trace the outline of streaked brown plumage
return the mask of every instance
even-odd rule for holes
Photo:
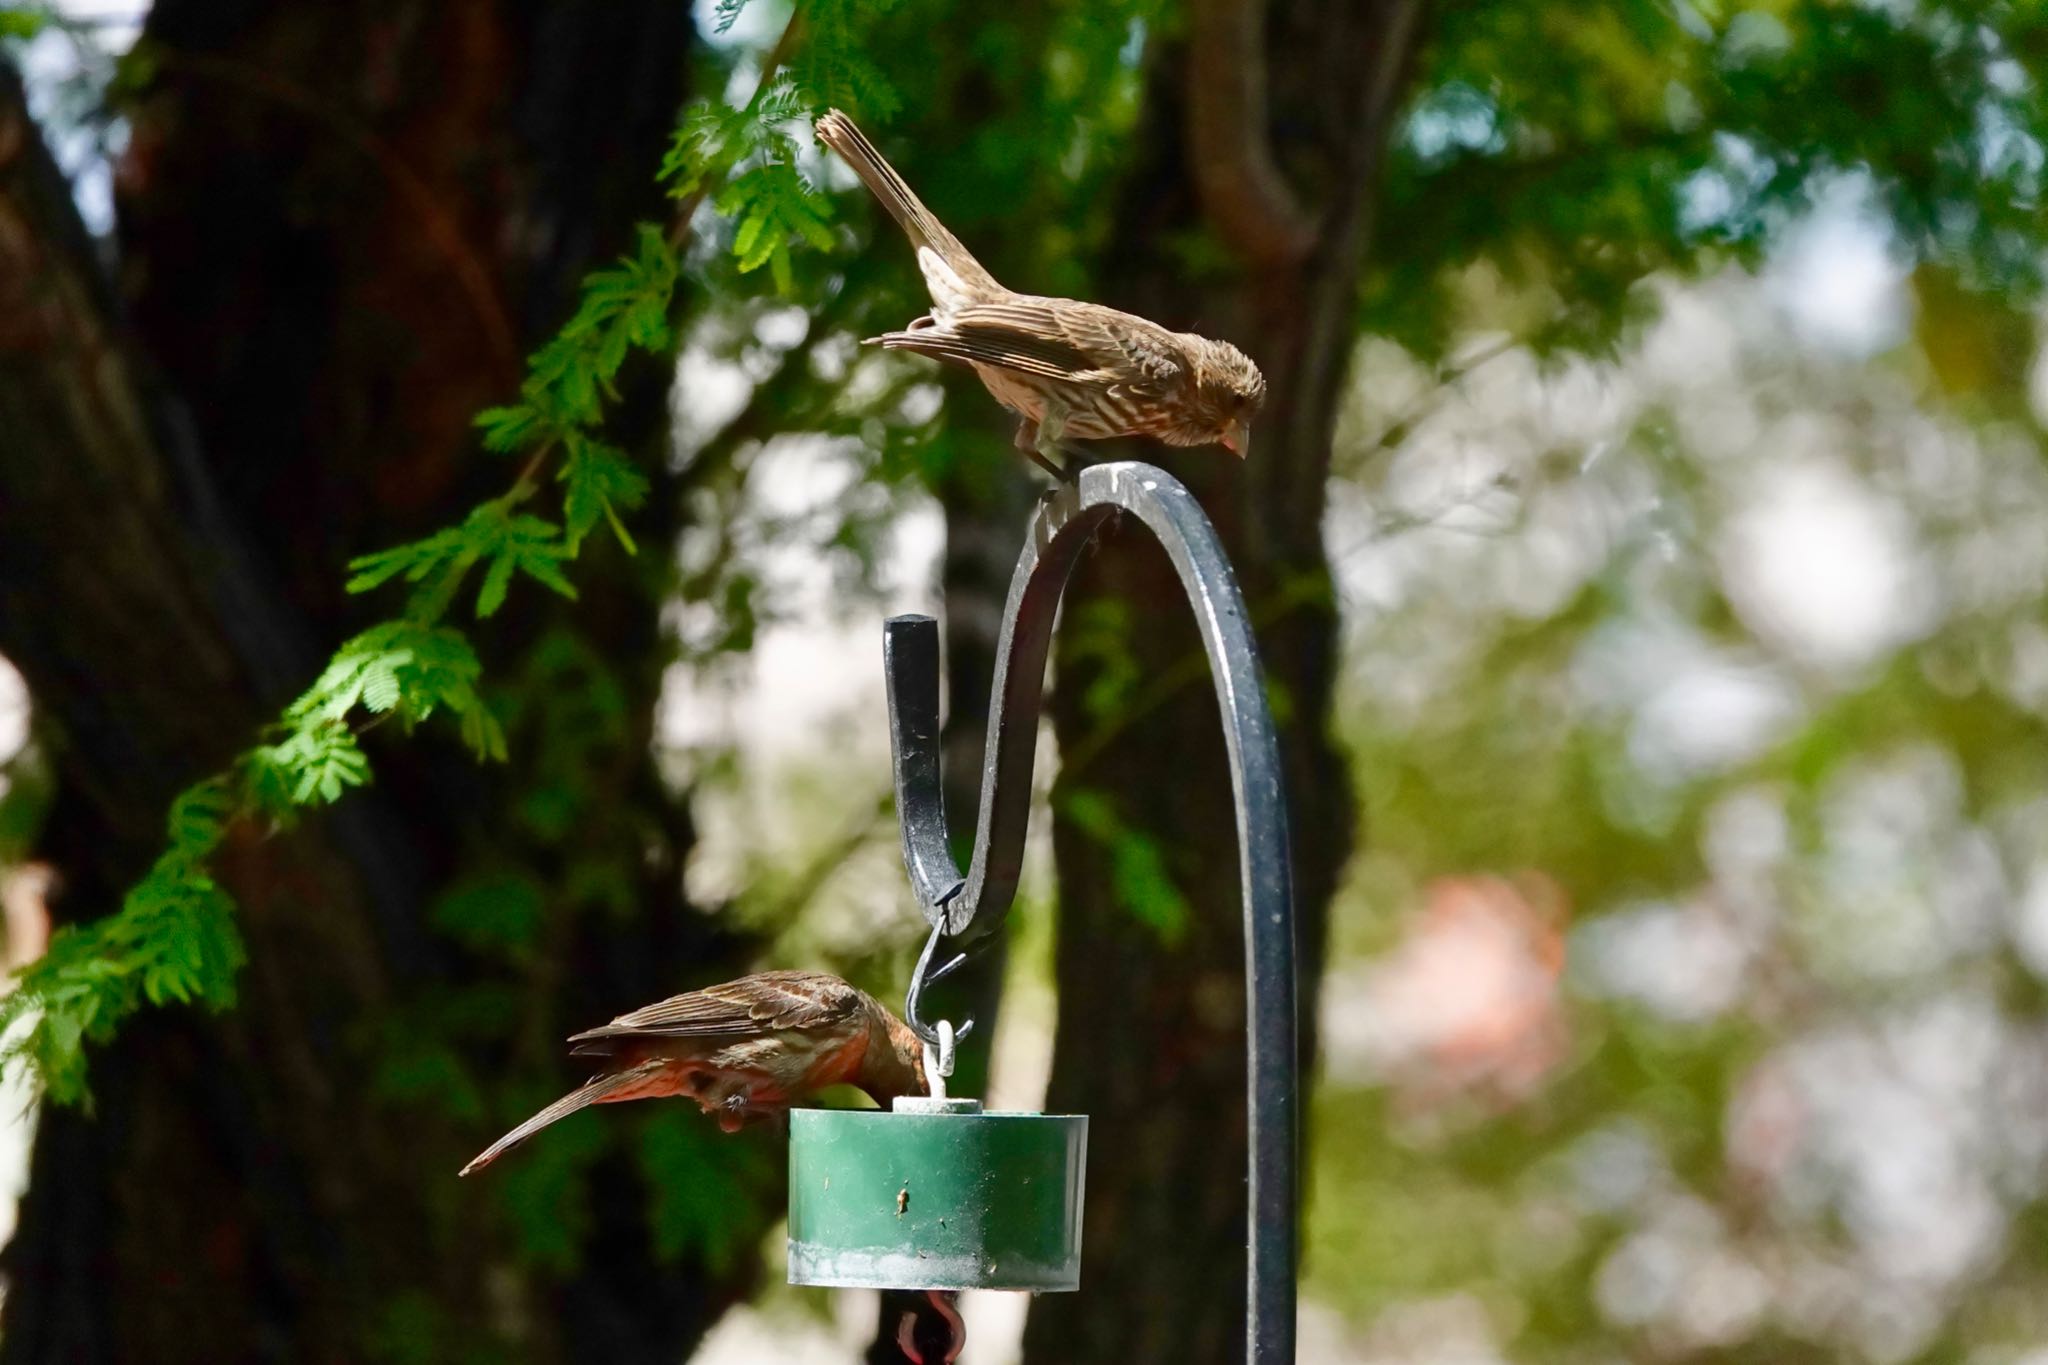
[[[1177,447],[1220,443],[1242,457],[1249,449],[1249,427],[1265,397],[1264,377],[1247,355],[1226,343],[1168,329],[1140,317],[1097,304],[1014,293],[998,283],[926,207],[849,118],[834,109],[817,120],[816,134],[848,163],[909,236],[932,300],[932,313],[872,341],[890,349],[909,350],[973,368],[994,397],[1022,418],[1016,444],[1057,474],[1050,457],[1064,439],[1100,439],[1143,434]]]
[[[589,1105],[677,1095],[692,1098],[729,1133],[758,1118],[782,1114],[793,1104],[832,1084],[854,1084],[886,1107],[895,1097],[927,1090],[920,1042],[910,1028],[871,996],[834,975],[808,971],[770,971],[673,997],[572,1036],[572,1054],[607,1058],[599,1075],[517,1126],[465,1166],[462,1176],[481,1168],[539,1130]]]

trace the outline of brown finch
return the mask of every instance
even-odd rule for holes
[[[770,971],[672,997],[571,1037],[572,1055],[604,1056],[604,1069],[588,1083],[522,1122],[465,1166],[460,1175],[476,1171],[544,1127],[589,1105],[679,1095],[691,1097],[729,1133],[758,1118],[782,1115],[793,1104],[832,1084],[852,1083],[886,1108],[896,1097],[927,1091],[921,1044],[910,1028],[870,995],[834,975],[805,971]]]
[[[1064,474],[1050,459],[1065,438],[1095,440],[1127,435],[1150,436],[1175,447],[1220,443],[1241,457],[1248,453],[1250,425],[1265,398],[1265,381],[1255,362],[1231,344],[1169,330],[1143,318],[1097,304],[1014,293],[997,282],[920,200],[849,118],[834,109],[817,120],[816,135],[846,161],[908,234],[933,303],[932,313],[871,342],[972,367],[998,402],[1022,417],[1016,445],[1058,477]]]

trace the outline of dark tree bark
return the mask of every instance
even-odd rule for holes
[[[60,785],[40,852],[60,869],[59,920],[106,914],[158,849],[166,799],[255,739],[257,725],[309,678],[326,648],[393,605],[341,594],[343,561],[434,528],[509,482],[511,469],[479,455],[467,419],[513,391],[521,356],[562,321],[581,272],[630,247],[630,221],[664,213],[650,174],[681,98],[689,11],[661,0],[598,5],[364,0],[306,5],[159,0],[146,30],[157,74],[132,111],[133,146],[119,169],[121,300],[110,289],[9,77],[0,94],[0,648],[27,676]],[[25,1362],[430,1359],[676,1361],[752,1273],[653,1259],[644,1184],[614,1158],[593,1173],[577,1263],[541,1279],[515,1254],[497,1186],[452,1177],[496,1122],[378,1097],[392,1036],[451,985],[503,981],[517,996],[517,1037],[469,1040],[467,1059],[483,1077],[519,1068],[564,1079],[555,1039],[592,1019],[737,966],[741,952],[682,904],[679,868],[691,831],[649,764],[663,554],[632,560],[587,550],[578,607],[520,599],[478,636],[499,677],[525,669],[532,641],[572,639],[615,666],[621,732],[588,750],[565,834],[524,841],[516,807],[549,708],[585,702],[574,675],[514,714],[515,766],[485,776],[431,732],[403,746],[371,736],[378,786],[284,837],[237,830],[217,869],[238,902],[251,957],[233,1013],[145,1012],[94,1057],[95,1112],[44,1111],[20,1227],[2,1262],[9,1284],[0,1360]],[[514,863],[546,888],[551,926],[543,960],[522,975],[464,953],[428,928],[427,904],[458,865]],[[617,851],[637,916],[578,916],[567,864],[592,849]],[[625,388],[618,429],[650,448],[663,437],[665,376],[650,367]],[[643,543],[668,543],[676,504],[659,489]]]
[[[1171,567],[1140,526],[1105,533],[1070,588],[1056,659],[1054,710],[1062,767],[1054,795],[1060,906],[1058,964],[1060,1019],[1048,1108],[1091,1114],[1086,1289],[1036,1300],[1027,1326],[1027,1358],[1052,1365],[1141,1365],[1232,1360],[1243,1354],[1246,1143],[1242,923],[1230,787],[1217,713],[1199,642]],[[1107,301],[1176,326],[1234,339],[1262,364],[1270,392],[1244,465],[1209,450],[1167,460],[1204,503],[1235,562],[1259,635],[1287,763],[1300,942],[1304,1076],[1314,1052],[1313,1021],[1329,899],[1351,846],[1355,815],[1343,764],[1327,733],[1338,627],[1321,529],[1335,408],[1353,350],[1359,274],[1370,231],[1377,174],[1418,38],[1420,0],[1203,0],[1191,7],[1189,36],[1152,54],[1142,148],[1101,277],[1115,286]],[[1170,946],[1118,899],[1112,844],[1060,815],[1065,798],[1083,790],[1108,800],[1122,826],[1156,843],[1190,912],[1183,936]],[[1103,634],[1074,628],[1084,613],[1110,611],[1138,683],[1105,706]],[[1206,227],[1241,261],[1239,268],[1193,280],[1168,242]]]

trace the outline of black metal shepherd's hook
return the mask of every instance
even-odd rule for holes
[[[1282,765],[1252,633],[1235,577],[1207,515],[1181,482],[1148,463],[1122,462],[1088,467],[1041,502],[1010,586],[995,669],[972,865],[964,877],[952,855],[941,787],[938,624],[927,616],[896,616],[885,625],[885,652],[897,797],[909,877],[933,932],[913,979],[907,1013],[922,1037],[937,1040],[918,1012],[922,987],[960,965],[964,953],[934,968],[941,939],[965,949],[997,928],[1014,898],[1021,868],[1044,671],[1058,603],[1077,559],[1095,530],[1120,511],[1135,515],[1158,537],[1189,597],[1210,663],[1227,741],[1239,838],[1246,945],[1250,1160],[1247,1360],[1253,1365],[1280,1365],[1294,1360],[1297,1091],[1295,941]]]

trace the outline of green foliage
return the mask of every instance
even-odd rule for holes
[[[532,357],[519,404],[485,409],[476,419],[485,448],[503,454],[525,453],[535,461],[559,445],[566,453],[556,479],[563,485],[564,535],[540,518],[511,513],[531,493],[524,479],[506,497],[478,509],[462,527],[354,562],[350,591],[366,591],[400,574],[420,585],[414,610],[436,615],[470,565],[487,562],[477,615],[490,616],[501,606],[514,572],[523,572],[567,596],[575,596],[559,564],[575,557],[588,533],[603,519],[630,554],[636,548],[618,513],[639,507],[647,494],[647,480],[620,451],[590,434],[630,351],[665,354],[674,343],[669,319],[681,263],[659,227],[641,224],[635,254],[586,277],[578,307],[561,331]]]
[[[264,789],[289,791],[288,802],[294,806],[334,803],[346,789],[367,785],[370,779],[369,760],[358,745],[354,732],[339,722],[321,722],[296,729],[281,743],[262,747],[252,753],[250,764],[264,773]]]
[[[1884,1249],[1910,1239],[1981,1238],[1967,1265],[1928,1279],[1912,1330],[1884,1349],[1902,1360],[1986,1359],[2023,1332],[2000,1321],[2005,1295],[2040,1278],[2039,1190],[2002,1185],[2000,1148],[1962,1136],[2027,1124],[1996,1091],[2007,1062],[2030,1075],[2042,1021],[2044,957],[2024,928],[2043,858],[2039,771],[2048,736],[2038,687],[2015,688],[2008,663],[2041,637],[2041,579],[1978,565],[1976,546],[2039,544],[2048,504],[2037,430],[2003,420],[1972,430],[1980,389],[2024,382],[1970,326],[1960,386],[1938,380],[1953,318],[1887,357],[1845,359],[1789,338],[1765,288],[1730,278],[1699,292],[1619,364],[1465,393],[1433,387],[1430,414],[1387,454],[1407,476],[1442,452],[1442,431],[1482,431],[1511,471],[1523,514],[1480,536],[1444,524],[1379,539],[1373,605],[1354,620],[1338,715],[1366,806],[1366,839],[1335,913],[1328,1009],[1357,1023],[1371,995],[1393,1015],[1389,1035],[1422,1019],[1429,1045],[1334,1055],[1318,1109],[1306,1284],[1365,1333],[1422,1303],[1476,1299],[1498,1357],[1555,1362],[1672,1354],[1736,1361],[1860,1358],[1891,1286]],[[1863,551],[1857,581],[1909,574],[1915,596],[1871,618],[1867,654],[1831,655],[1754,591],[1756,508],[1779,509],[1787,466],[1828,471],[1830,494],[1898,527],[1898,548]],[[1478,873],[1539,869],[1555,898],[1522,903],[1526,961],[1562,969],[1546,1017],[1488,991],[1435,1015],[1430,985],[1493,979],[1454,887]],[[1896,1142],[1842,1154],[1869,1132],[1919,1129],[1952,1153],[1944,1187],[1985,1191],[1967,1215],[1940,1197],[1903,1215],[1912,1157]],[[1526,415],[1582,388],[1587,371],[1631,396],[1606,418],[1568,428],[1598,460],[1550,451],[1556,428]],[[1758,1269],[1756,1312],[1701,1327],[1711,1257]],[[1741,680],[1775,699],[1769,722],[1730,720],[1680,679]],[[1827,1266],[1843,1317],[1794,1322],[1800,1267]],[[1787,579],[1840,565],[1818,550],[1775,566]],[[1979,1052],[1966,1056],[1937,1025],[1965,1016]],[[1990,337],[2008,336],[2003,300],[1978,300]],[[1385,352],[1372,347],[1363,392],[1386,392]],[[1640,1275],[1654,1262],[1672,1292],[1643,1296]],[[1690,748],[1701,733],[1740,736],[1725,749]],[[1689,341],[1723,359],[1694,372]],[[1779,523],[1788,538],[1827,522]]]
[[[793,83],[785,78],[763,89],[746,109],[706,99],[691,106],[679,121],[657,175],[671,197],[687,201],[722,183],[742,161],[761,153],[792,159],[796,153],[796,142],[783,125],[800,118],[806,111]]]
[[[751,1230],[759,1227],[768,1215],[766,1204],[774,1188],[774,1163],[764,1146],[733,1143],[702,1115],[673,1108],[649,1115],[641,1134],[638,1155],[642,1174],[652,1196],[651,1225],[656,1258],[671,1262],[686,1252],[699,1259],[715,1273],[726,1273],[753,1249]]]
[[[402,1291],[385,1302],[365,1329],[364,1351],[376,1365],[507,1365],[512,1358],[487,1339],[482,1338],[456,1317],[430,1292],[424,1288]]]
[[[1150,835],[1124,820],[1110,795],[1098,790],[1071,787],[1062,794],[1058,804],[1060,814],[1105,851],[1110,859],[1113,885],[1117,898],[1137,921],[1151,928],[1166,947],[1177,946],[1186,936],[1193,910],[1171,875],[1164,846]]]
[[[489,617],[502,607],[515,573],[523,573],[571,600],[577,594],[560,567],[574,557],[575,549],[554,524],[529,514],[513,512],[522,494],[496,499],[477,508],[459,526],[447,528],[421,540],[352,560],[351,592],[365,592],[400,576],[417,586],[408,610],[410,617],[431,621],[443,611],[471,568],[483,563],[484,575],[474,608],[479,619]]]
[[[1129,643],[1135,626],[1132,604],[1107,598],[1076,603],[1063,623],[1070,658],[1086,661],[1088,681],[1082,704],[1090,716],[1102,720],[1129,711],[1147,679]]]
[[[901,99],[894,84],[870,55],[864,38],[874,18],[894,8],[899,0],[803,0],[802,12],[809,29],[809,39],[798,64],[804,85],[822,105],[844,107],[858,112],[879,123],[888,121],[901,109]]]
[[[300,808],[331,804],[373,777],[360,731],[390,718],[406,733],[438,711],[456,717],[464,745],[483,759],[506,757],[505,732],[478,692],[481,664],[466,636],[440,622],[472,570],[481,569],[474,614],[487,619],[503,608],[515,580],[524,576],[569,599],[577,593],[565,570],[601,520],[630,552],[634,545],[620,516],[644,503],[649,483],[620,450],[593,434],[629,352],[665,353],[675,342],[669,319],[680,268],[675,249],[658,228],[642,225],[634,254],[586,277],[577,308],[557,336],[534,353],[517,403],[485,410],[477,420],[486,449],[526,457],[512,489],[431,536],[354,560],[348,589],[361,594],[398,579],[412,587],[403,617],[374,625],[339,648],[310,688],[284,711],[271,737],[180,798],[172,810],[169,849],[111,917],[63,931],[0,1006],[0,1025],[30,1018],[5,1055],[28,1066],[60,1103],[86,1098],[84,1042],[102,1040],[143,1003],[186,1002],[227,1009],[243,953],[228,896],[206,871],[205,861],[232,825],[244,821],[289,822]],[[515,952],[531,931],[534,907],[509,899],[485,915],[475,901],[443,904],[443,927],[474,946]],[[825,236],[816,214],[799,221],[786,177],[758,177],[759,196],[740,196],[756,253],[775,224],[815,241]],[[519,509],[535,494],[531,472],[559,451],[562,524]],[[388,1090],[405,1095],[446,1069],[430,1048],[384,1077]],[[761,106],[779,112],[793,107],[785,94]]]
[[[369,1089],[374,1098],[390,1108],[452,1119],[471,1129],[493,1114],[484,1087],[464,1051],[519,1033],[527,1006],[518,988],[499,978],[436,988],[413,1000],[391,1003],[370,1023],[378,1032],[378,1064]],[[450,933],[449,921],[457,921],[462,931],[472,930],[472,918],[500,914],[499,907],[474,900],[465,906],[449,907],[459,893],[453,893],[434,909],[436,926]],[[480,884],[471,888],[479,894],[489,889]]]
[[[634,755],[644,742],[614,663],[578,635],[556,629],[538,639],[508,689],[507,724],[527,758],[524,787],[511,802],[514,834],[529,857],[533,850],[547,850],[554,870],[546,882],[493,863],[475,875],[487,884],[515,879],[531,885],[555,915],[596,911],[622,920],[642,909],[649,832],[617,818],[605,794],[615,789],[622,755]],[[509,923],[493,933],[473,926],[450,930],[482,950],[524,963],[532,957]],[[479,905],[476,910],[502,919],[513,912]],[[543,927],[537,920],[532,927],[536,940]]]
[[[235,798],[227,784],[218,779],[210,779],[190,787],[173,799],[167,819],[167,838],[170,853],[192,861],[202,860],[218,847],[224,835],[226,824],[235,812]]]
[[[463,739],[480,758],[504,758],[504,739],[477,692],[482,666],[467,638],[454,628],[403,620],[376,625],[342,645],[316,684],[286,709],[285,722],[302,728],[341,722],[358,706],[374,714],[392,714],[409,728],[443,709],[460,719]]]
[[[572,557],[601,519],[608,523],[622,547],[630,554],[638,551],[619,516],[620,511],[634,511],[644,503],[649,487],[648,479],[620,450],[574,430],[565,437],[565,458],[558,477],[565,485],[564,516],[567,550]]]
[[[0,767],[0,868],[25,861],[31,854],[53,795],[54,780],[47,756],[32,742]]]
[[[828,211],[792,165],[778,161],[750,168],[729,184],[714,201],[720,212],[739,221],[731,247],[742,274],[768,264],[778,289],[787,294],[795,288],[789,242],[798,237],[828,251],[836,243],[828,227]]]
[[[0,40],[15,40],[24,41],[35,38],[51,21],[51,15],[43,5],[9,5],[0,8]]]
[[[481,1090],[452,1043],[431,1033],[408,1031],[386,1039],[379,1067],[371,1088],[378,1100],[403,1104],[430,1106],[451,1118],[473,1125],[487,1114]]]
[[[1367,291],[1366,326],[1431,356],[1481,308],[1539,348],[1605,350],[1646,303],[1635,287],[1653,272],[1692,273],[1728,259],[1753,260],[1770,234],[1841,177],[1868,181],[1883,204],[1903,256],[1952,263],[1964,278],[2019,312],[2040,292],[2041,145],[2048,118],[2037,81],[2024,76],[2048,29],[2037,8],[1976,0],[1914,6],[1831,3],[1664,5],[1645,0],[1591,9],[1527,0],[1455,6],[1442,13],[1394,157]],[[1475,268],[1492,283],[1475,298]]]
[[[31,1067],[53,1099],[69,1104],[88,1101],[83,1043],[109,1039],[121,1020],[144,1004],[201,1003],[218,1012],[233,1006],[235,976],[246,955],[232,917],[232,902],[206,871],[205,861],[220,845],[235,804],[232,788],[223,779],[210,779],[187,790],[174,801],[167,822],[167,850],[127,893],[118,912],[93,923],[59,929],[43,957],[26,969],[15,991],[0,999],[0,1031],[12,1031],[4,1059]]]
[[[452,938],[476,951],[500,954],[520,962],[530,957],[537,943],[544,907],[542,889],[532,878],[515,872],[504,872],[458,884],[436,900],[430,915],[433,924]]]
[[[605,1131],[588,1109],[550,1127],[547,1142],[534,1142],[520,1149],[518,1162],[507,1161],[499,1181],[502,1201],[516,1232],[522,1259],[543,1270],[566,1276],[578,1267],[591,1227],[590,1201],[587,1195],[587,1172],[608,1146]],[[516,1098],[519,1102],[500,1114],[507,1123],[525,1117],[554,1097],[532,1091]]]
[[[796,286],[791,245],[801,240],[824,252],[835,249],[829,206],[796,168],[801,148],[789,129],[808,120],[825,104],[790,77],[765,84],[746,106],[737,108],[705,101],[691,108],[679,125],[659,173],[674,197],[693,203],[716,186],[712,201],[717,212],[735,225],[729,250],[741,275],[767,265],[779,293],[790,294]]]
[[[671,338],[668,315],[679,267],[677,258],[658,227],[643,223],[638,230],[638,251],[615,268],[593,272],[586,278],[579,308],[560,332],[531,358],[529,377],[521,389],[530,428],[556,438],[568,429],[597,422],[611,384],[630,350],[636,347],[656,354],[667,351]],[[493,448],[504,450],[532,443],[532,431],[523,442],[511,439],[519,424],[496,408],[479,419]]]
[[[510,515],[500,511],[484,520],[483,531],[487,550],[487,566],[476,604],[476,615],[481,618],[491,616],[504,604],[515,571],[527,574],[563,596],[573,599],[577,591],[562,573],[560,564],[572,555],[557,526],[530,515]]]

